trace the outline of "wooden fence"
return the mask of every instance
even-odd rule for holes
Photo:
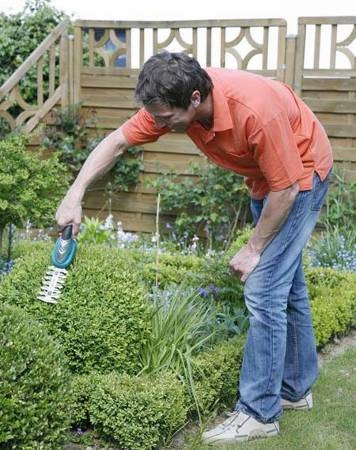
[[[286,21],[279,19],[155,22],[78,21],[74,25],[74,39],[67,35],[66,25],[62,24],[53,32],[48,42],[37,49],[27,62],[27,71],[47,50],[52,56],[48,57],[52,68],[58,62],[60,69],[59,87],[54,91],[54,81],[47,99],[44,103],[39,84],[38,106],[21,104],[29,107],[27,113],[11,122],[11,126],[24,122],[27,114],[33,118],[25,124],[29,132],[53,105],[59,102],[63,105],[81,102],[83,114],[95,112],[99,126],[108,132],[119,126],[136,111],[133,93],[139,69],[148,57],[161,50],[184,51],[196,57],[203,66],[233,67],[251,71],[286,82],[292,86],[310,106],[324,125],[332,143],[336,162],[345,167],[347,178],[356,181],[356,17],[310,18],[304,17],[299,19],[298,36],[286,36]],[[153,231],[154,219],[156,204],[155,192],[144,183],[146,179],[168,170],[172,170],[181,175],[189,173],[189,162],[201,161],[199,152],[187,137],[170,133],[161,138],[158,142],[145,146],[143,157],[144,168],[140,183],[133,192],[116,194],[112,200],[112,208],[115,218],[122,221],[125,229],[135,231]],[[22,66],[0,89],[0,100],[7,98],[0,105],[0,114],[4,119],[9,118],[5,108],[9,106],[9,101],[19,100],[19,81],[26,71]],[[108,212],[101,188],[105,180],[97,183],[85,197],[85,214],[104,217]],[[54,59],[55,51],[50,50],[55,42],[59,43],[58,57]],[[42,70],[40,65],[38,79],[40,83]],[[37,145],[40,141],[34,137],[33,143]]]

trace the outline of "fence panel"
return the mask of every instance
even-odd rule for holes
[[[147,58],[153,54],[164,49],[171,51],[183,51],[197,58],[202,66],[217,66],[244,69],[284,81],[285,69],[286,21],[281,19],[259,19],[254,20],[191,21],[163,22],[76,21],[75,26],[75,53],[74,72],[75,100],[81,103],[85,115],[95,111],[99,126],[108,132],[118,127],[136,111],[136,105],[134,101],[134,90],[139,69]],[[155,208],[156,196],[152,189],[147,186],[144,181],[167,171],[172,171],[180,175],[187,175],[190,171],[190,163],[201,161],[201,156],[190,139],[183,135],[170,134],[160,138],[159,142],[145,146],[143,155],[144,171],[141,178],[142,182],[136,188],[134,193],[126,193],[114,194],[111,205],[115,217],[119,217],[125,228],[134,231],[153,231],[155,224]],[[85,214],[105,215],[105,210],[108,206],[108,201],[101,193],[100,181],[85,198]]]
[[[294,88],[315,113],[323,124],[332,143],[334,156],[336,163],[344,168],[346,177],[351,181],[356,181],[356,16],[352,17],[299,17],[299,26],[296,61],[295,80]]]

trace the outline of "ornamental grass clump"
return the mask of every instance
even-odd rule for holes
[[[47,333],[44,327],[34,321],[23,311],[19,308],[0,303],[0,449],[36,449],[57,450],[63,447],[69,423],[68,410],[71,404],[70,380],[69,373],[66,367],[66,360],[61,349]]]

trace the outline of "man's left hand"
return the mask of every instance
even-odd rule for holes
[[[260,254],[247,245],[246,245],[240,249],[231,260],[229,265],[230,269],[233,274],[241,274],[240,278],[242,282],[245,282],[250,273],[253,271],[259,262],[260,258]]]

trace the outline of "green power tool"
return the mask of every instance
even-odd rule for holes
[[[72,225],[67,225],[63,230],[60,237],[57,240],[51,255],[51,262],[52,264],[48,269],[44,277],[41,290],[37,298],[44,302],[54,304],[58,302],[65,279],[68,273],[66,269],[72,264],[77,250],[77,242],[72,236]]]

